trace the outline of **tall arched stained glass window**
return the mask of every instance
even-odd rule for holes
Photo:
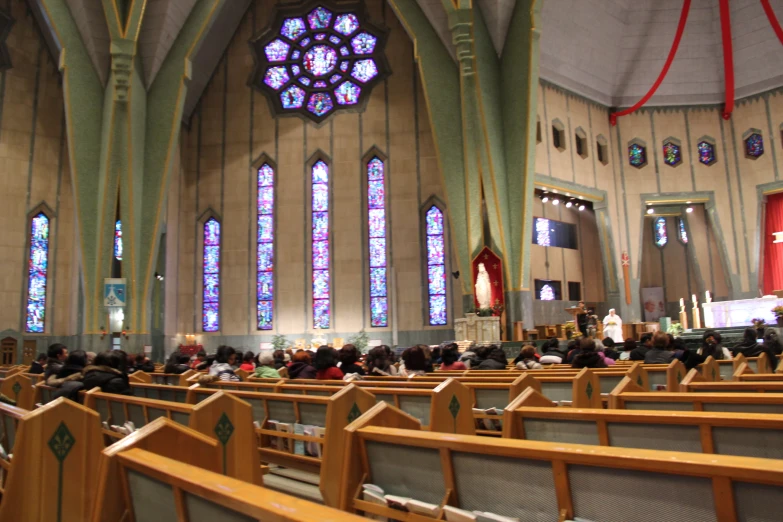
[[[388,327],[387,269],[386,219],[385,208],[385,171],[383,161],[376,156],[369,160],[367,164],[368,196],[368,219],[370,274],[370,297],[371,327]]]
[[[219,310],[220,272],[221,224],[214,218],[210,218],[205,223],[203,229],[203,293],[202,316],[202,328],[204,332],[215,332],[219,330]]]
[[[118,261],[122,261],[123,249],[122,234],[122,230],[121,221],[117,220],[115,223],[114,244],[114,256]]]
[[[653,228],[655,244],[659,247],[664,247],[668,242],[668,235],[666,219],[663,217],[656,217],[653,222],[654,228]]]
[[[445,271],[445,247],[443,213],[439,208],[433,205],[426,213],[427,259],[428,279],[429,315],[429,324],[434,326],[447,324],[446,276]]]
[[[313,329],[328,329],[331,325],[330,259],[329,208],[329,167],[324,161],[318,160],[312,167],[311,171],[312,191],[312,275]]]
[[[688,238],[684,220],[681,218],[677,218],[678,231],[679,239],[683,244],[688,244]]]
[[[29,275],[26,317],[26,333],[44,333],[45,329],[46,295],[48,267],[49,233],[49,218],[42,212],[32,218],[31,229],[28,277]]]
[[[268,163],[264,163],[258,171],[257,181],[257,330],[271,330],[273,326],[274,296],[274,183],[275,171]]]

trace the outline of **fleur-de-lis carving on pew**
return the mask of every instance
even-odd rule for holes
[[[448,408],[453,417],[454,433],[457,433],[456,426],[456,419],[461,407],[459,401],[455,395],[453,395]]]
[[[227,475],[227,464],[226,460],[227,450],[227,445],[234,432],[234,427],[226,413],[224,412],[215,426],[214,431],[223,448],[223,474]]]
[[[61,522],[62,518],[62,499],[63,477],[63,464],[68,455],[76,442],[75,439],[64,422],[61,422],[55,431],[48,443],[49,448],[58,460],[57,503],[57,522]]]

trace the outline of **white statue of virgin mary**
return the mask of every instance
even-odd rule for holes
[[[492,293],[489,276],[488,272],[487,272],[483,263],[479,263],[478,268],[478,272],[475,285],[475,290],[476,298],[479,304],[479,308],[491,308],[492,304]]]

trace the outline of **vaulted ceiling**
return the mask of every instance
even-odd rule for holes
[[[540,48],[540,77],[608,106],[628,106],[644,95],[659,73],[671,45],[683,0],[543,0]],[[719,103],[723,96],[723,64],[718,0],[694,0],[679,52],[667,77],[650,105],[669,105]],[[767,20],[759,0],[732,0],[731,9],[737,98],[783,85],[783,50]],[[197,0],[149,0],[142,27],[139,48],[146,84],[152,84],[170,48]],[[187,120],[252,0],[228,0],[223,6],[193,61],[193,79],[189,87],[184,116]],[[100,78],[105,83],[109,70],[109,38],[101,0],[66,0]],[[533,0],[477,0],[498,54],[502,52],[515,1],[529,3]],[[451,54],[455,55],[442,0],[416,0]],[[44,29],[49,26],[37,0],[28,0]],[[46,36],[55,57],[60,53],[56,39],[51,31]],[[783,0],[771,0],[772,7],[783,20]]]

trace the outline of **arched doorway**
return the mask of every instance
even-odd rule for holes
[[[8,337],[0,341],[0,365],[12,365],[16,364],[17,356],[16,358],[17,340],[12,337]]]

